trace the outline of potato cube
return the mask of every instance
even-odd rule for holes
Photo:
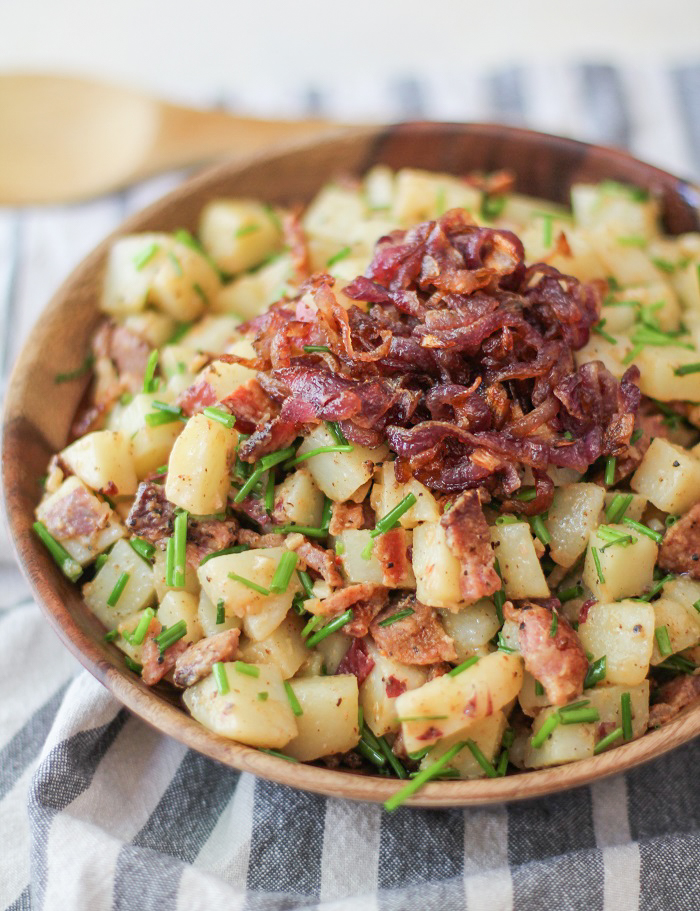
[[[555,489],[554,499],[545,524],[551,536],[550,553],[553,560],[560,565],[568,568],[573,565],[586,548],[590,534],[599,524],[605,496],[604,488],[599,485],[590,483],[574,483]]]
[[[378,518],[385,516],[393,509],[408,495],[412,493],[416,498],[416,503],[400,517],[399,523],[403,528],[410,529],[414,528],[421,522],[438,522],[441,514],[440,508],[432,493],[422,484],[413,478],[403,485],[396,481],[394,463],[387,461],[382,464],[379,473],[379,477],[372,487],[371,498],[371,504]]]
[[[319,191],[304,213],[302,222],[305,233],[313,240],[319,237],[338,241],[332,252],[336,252],[344,246],[357,225],[366,218],[366,204],[358,190],[328,183]],[[317,268],[325,268],[326,260],[316,263]]]
[[[381,564],[376,555],[374,546],[368,554],[366,548],[374,543],[369,530],[347,529],[335,537],[336,549],[340,556],[344,574],[348,582],[353,583],[366,582],[370,583],[383,584],[383,573]]]
[[[533,675],[526,671],[524,675],[523,685],[519,694],[518,699],[520,706],[525,714],[532,717],[536,717],[540,709],[552,705],[543,688],[538,688],[536,679]]]
[[[194,595],[199,596],[201,588],[197,574],[197,571],[188,565],[185,566],[185,584],[182,589],[166,585],[166,555],[164,550],[156,549],[153,559],[154,584],[157,597],[159,602],[163,601],[169,591],[183,591]]]
[[[354,444],[351,452],[331,452],[318,454],[306,460],[305,464],[317,485],[328,497],[336,502],[343,502],[352,498],[362,486],[373,478],[375,465],[385,460],[389,449],[385,444],[374,449]],[[299,456],[321,447],[338,445],[336,441],[324,424],[319,424],[304,440],[298,450]]]
[[[83,597],[89,608],[110,630],[122,619],[146,607],[154,601],[153,569],[133,549],[125,540],[121,539],[116,542],[105,562],[92,581],[83,585]],[[123,572],[128,574],[128,579],[115,605],[111,607],[107,602]]]
[[[232,364],[219,360],[215,360],[202,370],[195,379],[194,385],[207,383],[211,388],[212,395],[217,402],[224,399],[257,375],[255,371],[240,364]]]
[[[663,596],[678,602],[684,605],[688,611],[695,613],[700,617],[694,606],[700,599],[700,583],[684,576],[678,576],[665,584],[663,588]]]
[[[164,390],[154,393],[138,393],[125,408],[115,408],[111,414],[108,423],[111,429],[121,431],[125,438],[130,441],[132,459],[137,478],[141,481],[167,461],[173,445],[183,428],[183,424],[179,420],[151,427],[146,423],[146,415],[154,413],[153,402],[157,400],[170,404],[173,397]]]
[[[590,706],[598,710],[600,717],[598,724],[612,725],[613,729],[622,725],[621,695],[629,692],[632,723],[633,738],[639,737],[646,732],[649,715],[649,697],[650,687],[649,680],[645,679],[636,685],[601,685],[587,691],[585,695],[590,702]]]
[[[320,527],[324,502],[324,497],[307,468],[301,467],[295,471],[291,473],[279,484],[275,487],[274,504],[274,513],[279,515],[284,524],[294,524],[312,527]]]
[[[655,617],[655,630],[665,627],[668,633],[671,647],[671,655],[697,645],[700,641],[700,614],[693,608],[667,597],[662,597],[651,603]],[[660,664],[670,655],[661,653],[657,636],[655,636],[651,662],[652,666]]]
[[[630,482],[633,490],[643,495],[655,506],[665,512],[677,514],[681,514],[685,512],[700,499],[700,460],[683,448],[657,436],[652,441],[642,461]]]
[[[422,686],[427,680],[428,671],[423,666],[405,665],[382,654],[371,639],[366,639],[366,646],[369,657],[374,661],[374,666],[360,688],[360,703],[363,709],[365,722],[375,735],[380,736],[389,732],[398,732],[399,724],[395,701],[400,693]]]
[[[566,725],[559,724],[549,736],[541,747],[534,748],[529,737],[525,748],[524,763],[526,768],[543,768],[574,761],[592,756],[595,744],[595,724],[591,723]],[[533,736],[538,733],[542,726],[557,709],[553,708],[543,710],[538,714],[533,726]]]
[[[676,369],[698,362],[699,355],[697,350],[691,350],[678,346],[660,347],[646,346],[635,355],[634,362],[639,368],[641,372],[638,384],[644,394],[664,402],[680,400],[700,401],[700,374],[694,373],[683,375],[676,374]]]
[[[103,430],[86,434],[62,451],[61,458],[70,469],[89,487],[97,491],[103,491],[111,497],[134,495],[138,485],[129,438],[119,432],[110,430]]]
[[[304,625],[304,621],[291,610],[280,625],[267,637],[259,641],[247,640],[242,641],[239,648],[241,659],[249,663],[262,663],[277,666],[284,679],[294,676],[307,658],[309,652],[301,636],[301,631]]]
[[[471,605],[465,607],[456,612],[445,610],[439,611],[445,632],[453,639],[459,662],[463,661],[474,654],[480,652],[498,632],[501,626],[495,606],[489,599],[484,598]]]
[[[230,314],[223,315],[206,315],[197,321],[180,339],[178,346],[190,351],[210,353],[223,351],[233,338],[237,337],[240,318]]]
[[[258,664],[259,675],[254,677],[238,672],[233,662],[228,662],[224,664],[230,690],[224,694],[219,693],[214,675],[209,675],[183,692],[183,701],[193,717],[206,727],[218,734],[251,746],[278,749],[282,748],[297,735],[297,725],[285,691],[279,668]],[[268,693],[264,701],[258,697],[262,693]]]
[[[413,532],[413,569],[416,580],[416,596],[419,601],[429,606],[445,607],[455,611],[463,602],[460,587],[461,564],[458,558],[454,556],[447,545],[445,529],[437,522],[424,522],[416,527]]]
[[[235,615],[231,614],[227,616],[224,612],[223,623],[217,623],[218,615],[218,607],[209,597],[203,589],[200,589],[198,601],[198,619],[204,635],[206,637],[212,636],[219,632],[235,628],[240,629],[242,625],[241,619]],[[253,663],[253,659],[244,659]],[[195,573],[194,579],[199,583]]]
[[[646,498],[640,495],[613,490],[605,493],[605,497],[604,508],[606,512],[617,495],[627,496],[630,495],[632,498],[627,508],[624,513],[624,516],[636,521],[641,521],[648,502]]]
[[[352,673],[332,676],[303,678],[291,680],[290,684],[303,712],[296,717],[298,735],[286,745],[285,753],[301,761],[310,761],[328,755],[347,752],[355,747],[359,741],[358,712],[358,692],[357,679]]]
[[[208,418],[203,414],[195,414],[188,422],[172,448],[168,464],[168,473],[166,483],[166,497],[172,503],[196,515],[204,515],[222,512],[226,508],[227,496],[230,485],[230,467],[238,435],[236,431]]]
[[[551,595],[535,549],[530,527],[526,522],[518,522],[513,524],[491,527],[491,538],[495,556],[498,560],[506,595],[508,599],[546,598]]]
[[[462,731],[440,740],[421,761],[420,769],[429,767],[459,741],[471,740],[481,751],[486,759],[492,763],[496,760],[507,724],[507,718],[503,711],[498,711],[492,715],[473,723]],[[461,779],[474,779],[485,777],[485,773],[467,745],[459,751],[446,767],[456,769]]]
[[[626,545],[611,543],[597,530],[592,533],[586,554],[582,579],[584,584],[599,601],[610,601],[641,594],[650,588],[653,582],[653,573],[658,551],[656,543],[650,538],[637,532],[625,525],[612,524],[604,527],[624,535],[630,535],[635,541]],[[596,548],[600,569],[599,574],[592,548]]]
[[[585,621],[579,625],[578,635],[584,649],[593,656],[592,661],[606,656],[606,683],[630,685],[640,684],[648,674],[650,661],[653,649],[655,621],[653,608],[650,604],[629,600],[617,602],[600,602],[590,607]]]
[[[257,269],[254,273],[242,275],[222,288],[219,294],[212,303],[212,309],[217,312],[233,313],[239,317],[248,320],[266,311],[270,305],[278,300],[292,288],[293,267],[291,257],[286,254],[277,257],[268,264]]]
[[[172,590],[167,592],[158,607],[157,616],[160,623],[165,627],[169,627],[181,620],[185,620],[187,628],[186,638],[188,642],[196,642],[203,638],[203,632],[198,615],[199,600],[197,596],[183,590],[176,591]]]
[[[200,218],[199,232],[203,246],[224,273],[234,274],[247,270],[259,264],[268,256],[279,248],[282,238],[279,219],[270,208],[256,201],[240,199],[219,199],[209,202],[203,209]]]
[[[450,208],[463,208],[474,214],[479,214],[481,203],[481,192],[476,188],[448,174],[439,174],[415,169],[403,168],[396,173],[392,216],[406,227],[411,226],[417,222],[435,218]]]

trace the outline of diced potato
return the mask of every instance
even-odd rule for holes
[[[593,656],[592,661],[606,656],[606,683],[630,685],[640,684],[648,674],[654,641],[654,610],[650,604],[627,600],[617,602],[599,602],[590,608],[585,621],[579,625],[578,636],[585,650]]]
[[[589,238],[604,267],[605,275],[613,277],[621,286],[632,286],[656,283],[663,279],[658,269],[653,265],[646,252],[635,245],[622,242],[627,239],[612,230],[602,227],[590,232]]]
[[[199,232],[203,246],[222,271],[229,274],[236,274],[258,265],[268,256],[279,248],[282,238],[279,218],[270,208],[256,201],[240,199],[216,199],[207,204],[202,211],[200,218]]]
[[[186,638],[188,642],[196,642],[203,638],[204,634],[199,620],[198,613],[199,600],[197,596],[183,590],[176,591],[172,590],[167,592],[158,607],[157,616],[160,623],[165,627],[169,627],[181,620],[185,620],[187,628]]]
[[[655,630],[665,626],[669,636],[672,655],[698,644],[700,640],[700,614],[692,607],[688,608],[685,604],[664,596],[651,603],[655,617]],[[661,653],[658,641],[655,635],[651,664],[657,665],[663,662],[670,655]]]
[[[417,689],[406,692],[396,698],[396,709],[400,720],[406,749],[413,752],[467,727],[473,722],[484,718],[500,709],[516,697],[522,684],[523,669],[521,656],[498,651],[479,659],[476,664],[454,676],[446,675],[433,679]]]
[[[643,393],[664,402],[679,400],[700,401],[700,373],[691,373],[684,375],[676,375],[675,370],[685,365],[697,363],[700,356],[698,351],[674,346],[662,347],[646,346],[634,357],[634,364],[638,366],[641,372],[638,384]]]
[[[650,687],[649,680],[645,679],[636,685],[602,685],[587,691],[585,695],[590,701],[590,706],[598,710],[600,717],[598,724],[610,724],[615,728],[622,725],[621,697],[624,692],[630,693],[630,702],[633,737],[638,737],[646,732],[649,715],[649,697]]]
[[[242,641],[239,649],[242,660],[251,663],[262,663],[276,666],[284,679],[294,676],[307,658],[309,652],[301,636],[301,631],[304,625],[304,621],[291,610],[280,625],[267,637],[259,641],[247,640]]]
[[[366,205],[358,190],[339,186],[335,184],[326,184],[317,194],[303,215],[302,224],[305,231],[312,239],[319,237],[331,239],[337,241],[337,247],[330,252],[336,252],[344,246],[355,228],[366,216]],[[325,261],[317,265],[323,269],[326,265]]]
[[[405,168],[398,171],[395,176],[395,190],[392,209],[392,214],[405,228],[419,222],[434,218],[451,208],[463,208],[475,215],[479,213],[481,204],[481,191],[449,174],[439,174],[413,169]]]
[[[212,305],[213,311],[232,313],[245,320],[251,319],[267,310],[270,305],[278,300],[292,288],[293,265],[289,254],[282,254],[252,273],[242,275],[222,288]]]
[[[185,567],[185,586],[181,589],[166,585],[166,558],[165,551],[156,549],[153,559],[154,559],[153,571],[154,575],[154,584],[159,603],[163,600],[169,591],[182,591],[199,596],[200,590],[200,585],[196,570],[187,565]]]
[[[547,257],[548,263],[566,274],[574,276],[584,283],[598,278],[605,273],[605,269],[591,243],[587,232],[574,227],[569,226],[564,230],[570,254],[558,251]]]
[[[415,528],[420,522],[437,522],[440,518],[440,508],[432,493],[422,484],[413,478],[405,484],[397,483],[393,462],[387,461],[382,464],[379,470],[378,480],[373,485],[370,500],[378,518],[385,516],[401,502],[408,495],[412,493],[416,498],[416,503],[400,517],[399,524],[403,527],[409,529]]]
[[[591,723],[566,725],[559,724],[545,741],[541,747],[533,748],[529,737],[524,754],[524,764],[526,768],[542,768],[574,761],[592,756],[595,744],[595,724]],[[541,711],[535,720],[533,727],[533,737],[548,719],[558,709],[552,708]]]
[[[520,654],[519,631],[519,624],[514,621],[506,619],[501,629],[500,639],[505,647],[515,652]]]
[[[206,727],[218,734],[251,746],[278,749],[282,748],[297,735],[297,725],[285,691],[279,669],[269,665],[258,665],[259,677],[253,677],[236,671],[234,662],[224,663],[230,690],[222,695],[218,690],[214,675],[209,675],[183,692],[183,700],[193,717]],[[258,697],[262,693],[268,693],[264,701]]]
[[[360,703],[363,709],[365,722],[375,735],[380,736],[389,732],[398,732],[399,726],[396,704],[397,696],[388,696],[387,687],[409,691],[421,686],[427,681],[428,670],[423,667],[414,665],[405,665],[381,653],[372,640],[368,639],[366,645],[369,657],[374,661],[374,666],[360,688]]]
[[[83,586],[83,597],[89,608],[108,628],[112,628],[122,619],[150,605],[154,600],[153,569],[133,549],[124,539],[116,542],[106,561],[93,580]],[[107,602],[123,572],[128,574],[128,580],[116,604],[111,607]]]
[[[626,517],[636,521],[641,521],[648,502],[646,497],[636,494],[631,494],[632,498],[624,514]],[[626,492],[622,492],[614,490],[605,493],[605,497],[604,508],[606,513],[612,502],[621,492],[623,496],[631,495]]]
[[[591,534],[588,549],[586,554],[582,579],[584,584],[599,601],[610,601],[644,593],[653,584],[653,573],[658,551],[656,543],[650,538],[635,531],[625,525],[612,524],[605,527],[624,535],[629,535],[634,539],[634,543],[610,545],[597,529]],[[601,573],[597,569],[592,548],[596,547]]]
[[[230,485],[230,467],[238,435],[236,429],[230,429],[202,414],[195,414],[188,422],[173,446],[169,459],[166,486],[166,497],[172,503],[197,515],[207,515],[221,512],[226,508],[227,496]]]
[[[89,491],[78,477],[72,476],[61,483],[54,493],[44,498],[37,508],[37,520],[44,522],[50,513],[64,497],[70,496],[75,490],[80,489],[89,495],[92,509],[98,515],[107,516],[107,522],[96,534],[67,537],[54,535],[73,559],[84,566],[95,560],[98,555],[106,550],[116,541],[126,535],[126,530],[107,503],[101,501]]]
[[[229,314],[223,315],[206,315],[199,320],[183,335],[178,343],[178,347],[194,352],[204,352],[208,354],[223,351],[232,340],[238,337],[239,318]]]
[[[533,675],[526,671],[524,675],[523,685],[519,694],[518,699],[520,706],[525,714],[534,718],[541,709],[552,704],[551,703],[542,687],[542,692],[538,692],[537,681]]]
[[[256,378],[256,371],[239,364],[232,364],[219,360],[215,360],[202,370],[196,377],[194,381],[195,385],[206,383],[210,386],[216,401],[221,401],[250,380]]]
[[[585,550],[590,533],[599,525],[605,494],[604,488],[599,485],[590,483],[576,483],[557,488],[554,495],[554,500],[548,511],[548,518],[545,523],[551,536],[550,555],[555,562],[565,567],[571,567]]]
[[[138,485],[129,439],[118,431],[102,430],[86,434],[62,451],[61,458],[70,469],[89,487],[97,491],[103,491],[111,497],[134,495]]]
[[[301,467],[295,471],[291,473],[279,484],[275,487],[274,504],[275,511],[283,514],[286,523],[312,527],[319,527],[321,521],[324,502],[324,497],[307,468]]]
[[[242,622],[240,618],[233,614],[229,615],[224,614],[224,618],[222,623],[217,623],[217,615],[218,611],[217,606],[209,597],[203,589],[200,589],[198,603],[198,619],[204,635],[206,637],[212,636],[219,632],[222,632],[234,628],[240,629]],[[253,663],[253,659],[246,658],[245,660]],[[194,577],[198,584],[198,580],[195,573]]]
[[[160,348],[171,338],[176,327],[176,322],[168,315],[152,309],[147,309],[139,313],[128,315],[124,318],[123,324],[126,328],[145,339],[154,348]]]
[[[370,530],[348,529],[336,536],[335,541],[347,582],[354,583],[366,582],[370,583],[383,584],[383,576],[382,567],[373,547],[367,558],[363,556],[364,549],[374,541],[370,535]]]
[[[506,595],[508,599],[546,598],[551,595],[537,555],[529,525],[525,521],[512,524],[491,527],[491,538],[495,556],[498,560]]]
[[[629,338],[622,334],[618,333],[614,344],[602,336],[596,334],[592,334],[587,344],[574,353],[574,360],[577,367],[593,361],[601,361],[614,377],[620,380],[628,368],[623,362],[626,356],[632,349],[633,345]]]
[[[700,601],[700,582],[695,581],[685,576],[678,576],[666,583],[663,588],[663,596],[678,602],[684,605],[688,611],[697,612],[694,606],[696,602]],[[696,615],[700,618],[700,613]]]
[[[353,674],[304,678],[291,680],[290,684],[302,710],[296,719],[298,735],[286,745],[285,753],[301,761],[310,761],[328,755],[347,752],[355,747],[359,741],[358,712],[358,694],[357,679]]]
[[[694,260],[677,269],[672,278],[673,285],[679,296],[684,307],[690,310],[700,310],[700,282],[698,279],[698,267],[700,258],[696,252]]]
[[[492,715],[473,723],[467,728],[439,741],[421,761],[420,769],[427,768],[458,742],[468,738],[480,749],[486,759],[492,762],[496,760],[507,724],[507,718],[503,711],[498,711]],[[461,779],[474,779],[484,777],[485,773],[467,746],[459,751],[446,767],[456,769],[459,773]]]
[[[683,448],[657,436],[652,441],[642,461],[630,482],[632,489],[644,496],[655,506],[665,512],[676,514],[681,514],[685,512],[700,499],[700,459]]]
[[[383,461],[388,453],[388,448],[385,444],[373,449],[355,444],[351,452],[338,452],[322,453],[309,458],[305,464],[317,485],[324,494],[336,502],[343,502],[352,498],[359,488],[372,479],[375,465]],[[336,445],[336,440],[324,424],[319,424],[304,440],[298,450],[298,455],[303,455],[317,448]]]
[[[387,209],[391,206],[394,190],[394,174],[391,168],[384,165],[375,165],[364,176],[364,192],[370,211]]]
[[[446,610],[439,611],[445,631],[453,640],[459,661],[463,661],[482,650],[497,633],[501,626],[495,606],[489,599],[483,598],[473,604],[463,608],[457,612]]]
[[[316,648],[323,658],[321,674],[322,676],[335,674],[348,650],[352,641],[341,631],[329,635],[317,644]]]
[[[437,522],[423,522],[413,530],[413,569],[416,580],[416,596],[419,601],[426,605],[457,610],[464,604],[460,590],[461,564],[448,548],[444,528]]]
[[[162,390],[155,393],[138,393],[126,408],[114,409],[107,424],[114,430],[121,431],[125,438],[130,441],[133,464],[137,477],[140,481],[167,462],[173,444],[183,429],[183,425],[179,420],[152,427],[146,423],[146,415],[154,412],[153,401],[161,401],[170,404],[173,397]]]
[[[130,643],[124,636],[124,634],[132,634],[145,614],[145,608],[128,616],[116,623],[112,628],[117,630],[120,634],[113,642],[119,649],[123,653],[129,656],[135,662],[142,664],[142,651],[147,639],[138,645]]]
[[[650,241],[658,232],[658,203],[635,188],[609,181],[605,181],[599,184],[578,184],[571,187],[571,203],[576,222],[583,227],[594,228],[603,225],[612,229],[617,236],[639,238]]]

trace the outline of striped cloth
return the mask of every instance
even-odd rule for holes
[[[388,816],[380,808],[300,793],[227,769],[156,733],[127,712],[70,657],[43,620],[14,564],[5,533],[0,550],[0,907],[14,909],[124,909],[242,909],[260,911],[291,909],[425,909],[487,911],[558,909],[673,911],[700,906],[697,891],[700,850],[700,794],[696,782],[700,745],[692,744],[627,775],[558,796],[508,806],[448,811],[401,810]],[[700,65],[665,70],[587,65],[505,70],[483,75],[464,70],[420,84],[405,78],[383,87],[362,84],[361,73],[331,97],[318,87],[283,86],[276,97],[255,97],[254,90],[219,101],[260,113],[322,113],[341,118],[500,120],[630,148],[634,153],[684,175],[700,175]],[[171,187],[182,175],[167,175],[119,194],[78,206],[0,212],[0,374],[4,379],[29,329],[60,279],[119,221]]]

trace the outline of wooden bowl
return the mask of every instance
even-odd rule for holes
[[[6,510],[19,561],[49,622],[78,660],[130,710],[158,730],[223,763],[281,783],[326,795],[381,802],[396,792],[402,782],[373,776],[287,762],[215,735],[189,717],[180,706],[178,695],[164,686],[150,690],[125,666],[119,649],[103,641],[104,629],[83,603],[79,590],[65,579],[30,530],[39,493],[38,478],[44,474],[50,455],[65,445],[69,427],[83,390],[78,382],[57,386],[53,376],[82,361],[99,318],[96,303],[106,251],[116,236],[131,232],[195,227],[199,211],[208,200],[225,195],[256,197],[283,204],[308,200],[324,182],[341,173],[360,174],[379,161],[394,167],[411,166],[455,173],[510,167],[517,175],[517,189],[537,197],[566,203],[571,183],[610,178],[648,188],[660,197],[666,230],[673,234],[700,229],[698,188],[619,152],[537,133],[498,126],[421,123],[359,130],[305,146],[298,146],[257,159],[224,164],[191,179],[169,195],[132,218],[88,256],[59,289],[33,331],[15,367],[6,398],[2,463]],[[409,802],[417,806],[446,807],[492,803],[542,795],[585,784],[654,758],[700,734],[700,705],[695,705],[657,731],[601,755],[569,765],[495,779],[431,783]]]

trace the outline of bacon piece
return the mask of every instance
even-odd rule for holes
[[[252,548],[263,548],[284,546],[286,536],[275,533],[261,534],[251,530],[243,528],[239,530],[237,539],[239,544],[245,544]]]
[[[126,525],[134,534],[147,540],[154,544],[159,544],[162,540],[171,536],[173,532],[173,525],[175,514],[175,507],[166,499],[164,487],[152,482],[144,481],[139,484],[134,501],[126,521]]]
[[[182,688],[191,686],[209,674],[214,663],[232,660],[236,654],[240,633],[240,629],[229,629],[203,639],[189,646],[176,660],[173,680],[175,685]]]
[[[346,503],[339,503],[333,502],[331,509],[331,518],[329,526],[329,535],[337,535],[346,530],[363,529],[367,520],[364,501],[362,504]]]
[[[305,565],[321,575],[331,588],[339,588],[343,586],[344,580],[338,569],[340,561],[334,552],[314,544],[305,539],[302,544],[294,549]]]
[[[45,512],[42,520],[49,532],[59,540],[82,536],[93,536],[106,526],[109,518],[110,508],[106,503],[101,503],[83,487],[76,487],[73,491],[55,501]]]
[[[484,517],[478,492],[474,490],[466,490],[454,503],[447,513],[441,517],[441,525],[445,530],[448,547],[452,553],[460,562],[460,592],[466,603],[473,603],[481,598],[492,594],[501,588],[501,581],[494,568],[494,556],[491,544],[490,529]]]
[[[407,688],[406,683],[392,675],[384,680],[386,694],[388,698],[395,698],[405,692]]]
[[[390,588],[397,588],[408,579],[412,577],[412,563],[409,557],[409,540],[405,529],[398,527],[379,535],[375,542],[374,553],[381,565],[382,569],[383,583]]]
[[[660,548],[658,561],[661,568],[676,573],[688,573],[692,579],[700,579],[700,503],[697,503],[679,520],[667,530]]]
[[[541,683],[550,702],[555,705],[562,705],[582,693],[584,680],[588,669],[588,661],[584,650],[575,632],[563,615],[559,615],[555,635],[551,636],[553,612],[532,602],[523,602],[523,607],[517,608],[508,600],[504,606],[504,616],[519,625],[518,639],[527,670]]]
[[[443,661],[452,662],[458,660],[453,641],[445,632],[434,609],[417,601],[413,595],[408,595],[385,608],[371,623],[370,632],[382,654],[405,664],[416,665],[432,665]],[[380,626],[382,621],[404,609],[411,607],[414,613],[387,626]]]
[[[194,521],[190,519],[187,532],[186,561],[192,568],[197,568],[204,557],[209,554],[232,546],[237,541],[238,523],[235,519]]]
[[[290,250],[294,272],[294,283],[299,285],[310,276],[310,260],[306,237],[301,224],[300,211],[287,212],[283,217],[283,230],[286,247]]]
[[[358,686],[363,683],[373,668],[375,663],[367,651],[366,645],[362,638],[354,638],[348,650],[338,666],[335,674],[354,674],[357,678]]]
[[[251,431],[260,424],[272,418],[277,413],[277,406],[269,397],[256,379],[252,378],[222,400],[221,404],[235,416],[238,425],[245,423]]]
[[[177,398],[176,402],[188,417],[200,412],[206,407],[215,404],[217,400],[216,392],[209,382],[205,380],[199,380],[182,392]]]
[[[361,638],[367,635],[370,623],[383,607],[388,597],[388,590],[383,586],[373,583],[358,583],[339,589],[326,598],[318,602],[318,609],[313,612],[323,616],[329,616],[333,617],[345,612],[349,608],[353,608],[353,619],[344,625],[342,629],[344,633],[353,637]]]
[[[146,339],[124,326],[118,325],[111,321],[107,321],[100,326],[93,339],[93,352],[97,358],[106,358],[113,362],[120,376],[127,375],[142,379],[152,347]]]
[[[700,676],[688,675],[683,674],[676,677],[660,688],[660,701],[651,706],[648,725],[649,729],[658,727],[677,715],[680,711],[700,696]]]
[[[141,656],[142,670],[142,679],[147,686],[152,686],[159,682],[168,672],[174,668],[178,657],[186,651],[188,646],[184,639],[179,640],[165,650],[162,655],[155,638],[162,631],[162,624],[155,619],[150,622],[147,634],[147,638],[142,648]]]

